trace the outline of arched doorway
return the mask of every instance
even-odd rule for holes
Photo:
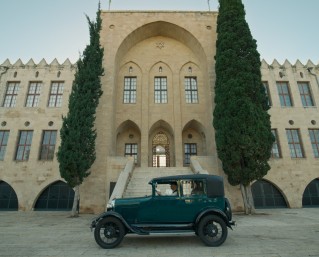
[[[116,155],[118,156],[122,156],[124,155],[126,157],[130,156],[134,158],[135,164],[136,166],[140,166],[141,162],[141,148],[140,150],[141,142],[141,133],[139,128],[136,123],[130,120],[127,120],[121,124],[118,128],[116,132],[117,137],[116,138]]]
[[[184,152],[183,161],[183,165],[185,166],[189,166],[190,164],[190,157],[194,155],[207,155],[206,148],[206,144],[204,128],[201,123],[195,120],[190,120],[184,127],[182,133],[182,140]]]
[[[7,183],[3,181],[0,181],[0,211],[9,211],[18,210],[18,203],[17,196],[13,188]]]
[[[302,203],[303,207],[319,207],[319,179],[315,179],[310,183],[309,183],[305,190],[303,194]]]
[[[41,210],[48,211],[52,210],[67,211],[72,209],[74,197],[74,190],[68,185],[65,182],[59,181],[52,184],[45,189],[38,199],[35,205],[35,210],[37,211]]]
[[[273,185],[269,182],[264,180],[260,180],[255,182],[252,186],[252,193],[254,201],[255,207],[256,209],[271,208],[287,208],[287,204],[283,196],[279,190]]]
[[[153,162],[152,166],[155,167],[169,167],[170,165],[169,143],[169,140],[167,136],[164,132],[160,131],[154,137],[152,141],[152,158]]]

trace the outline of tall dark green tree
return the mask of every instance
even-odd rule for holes
[[[250,183],[265,176],[270,168],[268,161],[270,157],[272,145],[274,140],[271,130],[270,115],[266,112],[269,108],[267,96],[261,80],[261,73],[260,69],[261,65],[260,56],[257,50],[257,45],[251,34],[249,27],[245,19],[245,10],[241,0],[219,0],[219,14],[217,22],[217,31],[218,35],[216,53],[215,59],[216,63],[215,69],[216,73],[214,118],[213,123],[216,134],[215,134],[218,156],[222,162],[223,170],[227,174],[230,185],[240,185],[246,213],[252,213],[255,212]]]
[[[77,216],[76,208],[79,197],[79,186],[90,173],[90,168],[94,162],[96,157],[95,146],[95,142],[97,135],[94,126],[95,123],[96,109],[99,103],[99,99],[102,94],[100,77],[102,76],[104,71],[102,66],[103,54],[103,49],[100,45],[101,15],[100,4],[99,4],[96,21],[91,21],[87,15],[90,35],[90,44],[87,45],[82,55],[77,62],[77,67],[71,93],[69,99],[68,112],[67,116],[63,117],[63,123],[60,131],[61,143],[59,147],[57,155],[61,177],[64,178],[70,187],[74,188],[75,192],[74,201],[71,216]]]

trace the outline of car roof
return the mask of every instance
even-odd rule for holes
[[[207,196],[210,197],[219,197],[219,196],[223,197],[224,195],[224,190],[223,177],[215,175],[199,174],[194,174],[190,175],[180,175],[172,176],[160,177],[152,179],[149,183],[149,184],[171,182],[181,180],[188,180],[205,179],[207,182]]]
[[[198,179],[205,179],[221,181],[224,179],[221,177],[216,175],[200,174],[191,174],[189,175],[183,175],[167,176],[154,178],[149,182],[150,184],[156,182],[167,182],[180,180],[184,180],[193,179],[191,180]]]

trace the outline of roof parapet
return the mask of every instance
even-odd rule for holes
[[[24,64],[20,58],[14,63],[12,65],[8,57],[0,66],[5,66],[10,68],[13,67],[26,67],[24,66],[33,67],[47,67],[48,65],[53,66],[66,66],[71,67],[75,65],[77,63],[72,64],[68,57],[62,64],[60,64],[56,58],[49,64],[47,62],[44,58],[38,63],[35,63],[32,57],[28,62]]]

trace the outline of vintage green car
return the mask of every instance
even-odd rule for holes
[[[152,179],[149,183],[152,187],[152,195],[138,198],[126,198],[116,199],[108,206],[107,211],[103,213],[93,220],[91,224],[91,229],[94,229],[94,236],[97,244],[106,249],[113,248],[120,244],[125,235],[131,233],[142,235],[148,235],[154,233],[170,233],[195,232],[206,245],[211,246],[219,246],[225,241],[228,233],[227,227],[231,228],[235,224],[232,220],[232,211],[228,200],[224,194],[224,186],[222,177],[211,175],[196,174],[192,175],[185,175],[161,177]]]

